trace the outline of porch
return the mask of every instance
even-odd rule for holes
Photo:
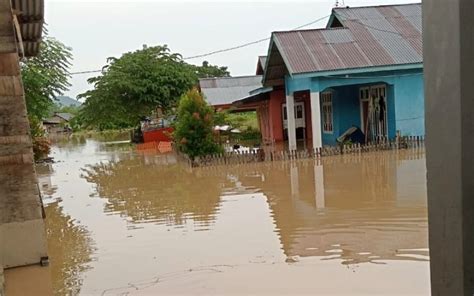
[[[365,144],[377,142],[380,138],[393,139],[397,136],[424,136],[424,109],[423,78],[421,70],[407,70],[402,73],[392,72],[380,72],[364,73],[340,76],[298,77],[286,77],[285,82],[286,95],[282,109],[285,113],[283,120],[284,138],[288,140],[288,150],[297,150],[298,140],[302,140],[300,128],[304,130],[302,134],[308,147],[313,148],[318,148],[337,145],[339,137],[352,127],[360,129],[358,143]]]

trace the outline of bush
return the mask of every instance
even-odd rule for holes
[[[33,139],[33,147],[34,159],[37,160],[43,159],[49,155],[51,148],[51,144],[48,138],[44,137],[36,137],[34,138]]]
[[[47,157],[49,155],[51,148],[51,144],[48,138],[46,137],[40,121],[34,116],[29,116],[30,127],[30,131],[32,139],[33,151],[34,155],[34,159],[37,160]]]
[[[175,130],[173,134],[174,139],[179,150],[193,159],[198,156],[201,156],[221,152],[222,148],[214,141],[213,130],[214,125],[213,110],[205,101],[200,93],[195,89],[192,89],[182,96],[179,102],[177,118],[175,125]]]

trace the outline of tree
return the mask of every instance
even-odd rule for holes
[[[183,62],[179,54],[171,53],[168,47],[164,46],[145,47],[137,51],[125,53],[119,58],[109,58],[100,76],[91,78],[87,81],[94,85],[94,89],[79,95],[80,98],[85,98],[86,100],[80,113],[80,119],[86,127],[92,127],[102,129],[129,127],[136,125],[143,116],[147,116],[154,110],[160,107],[165,113],[175,106],[180,97],[196,83],[197,79],[189,65]]]
[[[40,50],[38,55],[27,59],[21,63],[21,71],[25,94],[26,105],[29,116],[40,120],[48,116],[54,104],[55,98],[67,90],[70,85],[68,81],[70,77],[68,69],[71,65],[72,54],[70,48],[54,38],[45,36],[40,45]]]
[[[186,154],[193,159],[198,156],[201,156],[216,153],[221,151],[221,147],[214,142],[213,135],[213,110],[206,102],[201,94],[196,89],[192,89],[182,96],[179,102],[177,118],[175,125],[175,130],[173,134],[174,138],[179,150]]]
[[[202,66],[198,66],[192,65],[194,71],[198,78],[202,78],[221,77],[230,77],[230,72],[228,71],[228,67],[222,66],[210,65],[208,61],[203,61]]]

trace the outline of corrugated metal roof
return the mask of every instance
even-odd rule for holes
[[[262,87],[262,76],[258,75],[253,76],[230,77],[214,78],[199,79],[199,85],[203,94],[210,105],[227,105],[232,103],[232,102],[248,96],[250,91]]]
[[[55,113],[55,116],[57,116],[67,121],[69,121],[75,116],[69,113]]]
[[[37,55],[38,52],[42,34],[44,21],[44,0],[11,0],[12,9],[17,11],[18,21],[19,19],[21,33],[23,41],[24,51],[24,56],[32,56]]]
[[[259,56],[259,60],[260,64],[262,67],[263,68],[265,68],[267,56]]]
[[[266,63],[267,56],[259,56],[258,59],[256,74],[257,75],[263,75],[264,71],[265,71]]]
[[[288,71],[292,74],[376,66],[422,63],[421,4],[411,4],[409,5],[398,5],[349,8],[337,8],[333,10],[334,16],[343,24],[343,28],[334,28],[280,32],[273,33],[273,40],[284,60]]]

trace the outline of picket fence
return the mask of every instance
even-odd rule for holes
[[[381,137],[375,142],[364,145],[358,144],[346,144],[338,146],[330,146],[314,149],[306,149],[294,151],[272,151],[271,146],[242,152],[236,151],[210,155],[199,157],[192,159],[186,155],[181,153],[177,153],[178,160],[187,163],[189,166],[194,167],[242,164],[259,162],[295,160],[302,159],[315,159],[328,156],[347,154],[354,154],[379,151],[399,149],[420,148],[424,147],[424,137],[420,136],[408,136],[404,137],[398,137],[392,140],[385,137]]]

